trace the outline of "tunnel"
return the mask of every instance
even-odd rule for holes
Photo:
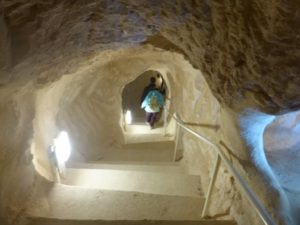
[[[238,1],[153,1],[143,0],[29,1],[2,0],[0,4],[0,128],[0,224],[7,225],[114,224],[195,224],[199,223],[252,225],[259,224],[299,225],[299,168],[298,163],[299,97],[299,4],[295,1],[284,2],[280,1],[267,2],[260,0]],[[140,107],[140,95],[151,76],[159,77],[166,85],[165,107],[160,114],[157,126],[152,129],[145,123],[145,113]],[[58,141],[60,136],[68,137],[70,144],[64,146],[62,151],[70,150],[70,154],[63,166],[57,164]],[[130,110],[132,123],[126,122],[126,114]]]

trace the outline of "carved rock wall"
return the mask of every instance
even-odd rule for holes
[[[299,108],[299,95],[297,91],[299,84],[298,74],[299,48],[299,2],[294,0],[286,2],[278,0],[271,3],[260,0],[234,1],[179,1],[175,3],[171,1],[75,1],[32,1],[28,2],[3,0],[1,5],[2,13],[0,25],[2,32],[1,44],[4,48],[4,56],[1,62],[2,68],[11,67],[21,62],[30,55],[40,53],[39,60],[47,60],[47,63],[57,63],[52,58],[60,57],[79,52],[87,52],[120,46],[140,44],[148,40],[154,44],[160,42],[150,37],[156,34],[163,36],[173,44],[160,46],[160,47],[181,49],[191,61],[193,65],[201,70],[218,100],[239,110],[247,106],[257,107],[262,111],[275,113]],[[71,56],[81,58],[80,54]]]
[[[0,109],[1,131],[0,139],[1,147],[0,158],[1,162],[1,212],[12,216],[23,208],[14,207],[25,201],[35,180],[29,151],[32,139],[43,140],[33,128],[38,125],[45,128],[44,114],[40,115],[35,110],[41,99],[42,94],[66,76],[96,74],[96,71],[84,71],[90,65],[94,65],[96,60],[105,62],[112,61],[115,55],[107,52],[148,44],[167,50],[181,53],[190,61],[193,66],[201,71],[210,88],[220,105],[211,97],[212,102],[202,102],[210,105],[211,111],[216,113],[214,118],[203,119],[204,122],[221,122],[221,132],[216,136],[206,133],[217,140],[220,135],[232,149],[239,149],[233,154],[249,163],[249,152],[240,134],[238,123],[238,113],[250,107],[269,113],[282,113],[299,108],[300,101],[299,90],[300,82],[298,74],[300,70],[299,58],[300,34],[299,16],[300,3],[295,0],[286,1],[276,0],[270,2],[261,0],[228,0],[224,1],[210,0],[170,1],[126,0],[104,0],[100,1],[88,0],[61,1],[51,0],[47,1],[1,0],[0,5],[0,86],[1,105]],[[186,99],[195,98],[192,107],[199,105],[198,79],[192,80],[185,79],[184,75],[178,75],[173,81],[174,89],[181,88],[180,82],[187,80],[195,89],[180,93],[175,100],[178,104]],[[183,111],[180,114],[189,120],[201,121],[196,115],[206,116],[204,112],[196,111],[195,116]],[[250,178],[257,176],[252,182],[259,190],[260,172],[251,169]],[[198,167],[196,158],[190,155],[187,164],[191,171]],[[70,105],[65,105],[67,110],[58,112],[62,122],[73,109]],[[117,76],[106,80],[103,84],[109,85],[120,81]],[[125,66],[143,65],[144,61],[138,60]],[[22,190],[19,195],[15,195],[13,187],[18,187]],[[163,57],[171,57],[167,53],[160,58],[161,64],[166,63]],[[48,143],[47,138],[39,144],[45,147]],[[263,185],[262,196],[267,193],[267,188]],[[272,206],[269,201],[269,208],[279,209],[278,205]],[[111,74],[118,74],[118,69],[112,69]],[[186,143],[193,142],[189,137],[185,137]],[[89,91],[81,89],[83,96]],[[71,90],[65,90],[66,95],[70,95]],[[84,109],[85,100],[80,101]],[[118,65],[112,62],[111,67]],[[274,193],[275,199],[280,198]],[[117,123],[112,127],[119,127]],[[242,162],[237,160],[238,166]]]

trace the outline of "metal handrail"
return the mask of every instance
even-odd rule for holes
[[[254,192],[243,178],[233,166],[232,164],[219,146],[207,138],[198,133],[184,125],[184,122],[178,118],[173,115],[165,108],[165,109],[171,117],[175,120],[178,125],[187,131],[206,143],[212,146],[216,149],[218,154],[222,160],[234,177],[235,178],[237,179],[240,186],[246,195],[246,196],[265,225],[276,225],[276,224],[263,205]]]

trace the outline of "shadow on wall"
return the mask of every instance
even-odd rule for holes
[[[292,225],[296,225],[295,220],[289,199],[287,194],[284,190],[280,181],[274,172],[267,159],[264,149],[264,132],[267,126],[275,120],[276,116],[272,115],[265,114],[254,110],[247,110],[241,115],[240,120],[240,125],[243,137],[247,144],[250,151],[250,155],[253,163],[258,170],[263,174],[270,188],[277,190],[279,197],[278,202],[279,200],[280,207],[277,211],[284,220],[286,224]]]

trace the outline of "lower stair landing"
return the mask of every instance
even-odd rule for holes
[[[63,220],[61,220],[43,218],[36,218],[32,219],[29,225],[236,225],[236,223],[232,221],[228,220],[211,220],[189,221],[177,221],[169,220],[171,221],[166,220],[156,221],[149,220],[135,221],[122,220],[110,221],[105,221],[101,220],[91,221],[90,220],[86,221]]]

